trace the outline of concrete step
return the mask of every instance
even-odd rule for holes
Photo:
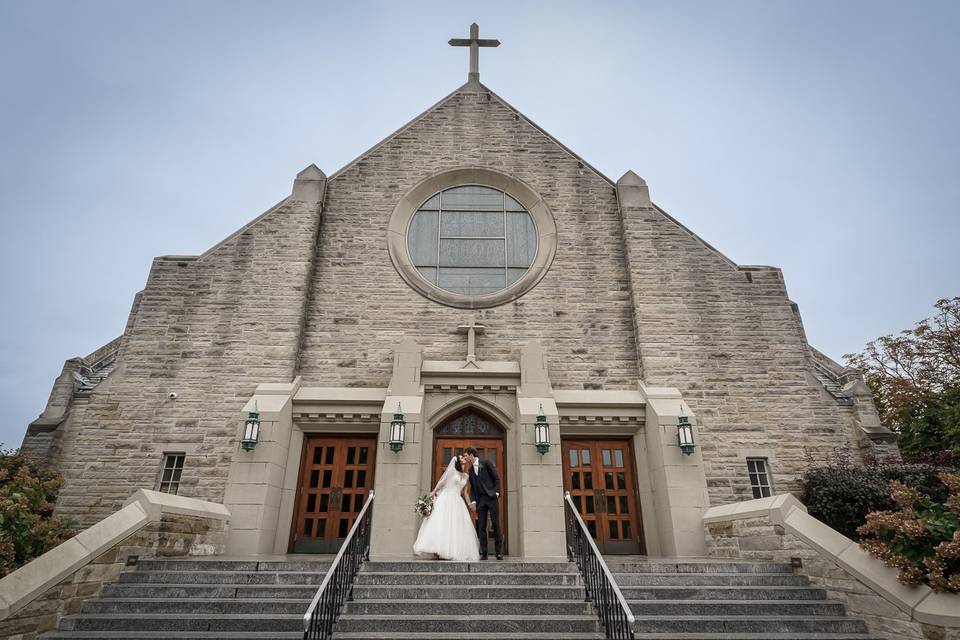
[[[176,584],[119,583],[104,586],[100,597],[113,598],[232,598],[267,600],[278,599],[311,600],[320,585],[230,585]]]
[[[66,617],[61,620],[60,631],[162,631],[166,632],[179,631],[202,632],[291,632],[303,630],[303,613],[295,615],[275,615],[241,614],[226,616],[214,614],[179,614],[173,615],[149,614],[87,614]]]
[[[122,640],[253,640],[302,640],[304,634],[302,630],[295,632],[240,632],[236,631],[218,632],[207,631],[197,632],[171,631],[172,632],[154,631],[58,631],[41,636],[45,640],[88,640],[92,639],[105,640],[117,639]]]
[[[753,587],[721,585],[707,586],[682,586],[672,585],[650,586],[625,586],[621,584],[621,591],[627,600],[658,600],[663,599],[690,600],[822,600],[827,597],[824,589],[802,586]]]
[[[634,573],[630,574],[614,574],[619,586],[653,586],[666,585],[689,586],[709,586],[718,585],[741,586],[807,586],[809,582],[806,576],[775,573],[761,573],[741,574],[737,573],[719,574],[679,574],[675,573],[659,574],[652,573],[648,574]]]
[[[322,582],[326,572],[263,572],[221,571],[135,571],[121,573],[119,581],[124,584],[137,583],[162,584],[205,584],[209,585],[220,584],[286,584],[301,585],[314,584],[319,586]]]
[[[842,617],[847,612],[842,602],[821,600],[664,600],[628,600],[628,604],[635,616],[664,616],[668,615],[683,616],[782,616],[823,616]]]
[[[199,559],[145,559],[138,561],[135,571],[238,571],[257,572],[282,571],[289,572],[294,571],[316,573],[329,571],[330,561],[308,560],[276,561]]]
[[[488,639],[499,640],[601,640],[605,638],[604,634],[599,632],[547,632],[543,633],[531,632],[487,632],[481,628],[475,631],[465,632],[431,632],[419,633],[414,637],[418,640],[484,640]],[[332,637],[336,640],[410,640],[411,636],[405,632],[380,631],[376,632],[352,632],[342,633],[335,630]]]
[[[700,633],[635,633],[636,640],[885,640],[869,634],[853,633],[736,633],[730,634],[724,633],[720,634]]]
[[[537,572],[531,573],[523,572],[513,573],[501,572],[487,573],[405,572],[383,572],[365,571],[357,574],[355,584],[360,585],[386,584],[393,585],[496,585],[505,584],[528,585],[579,585],[580,576],[576,573],[561,573],[557,574]]]
[[[443,611],[463,611],[475,616],[485,615],[489,617],[535,615],[567,615],[594,616],[593,606],[581,599],[579,601],[542,599],[534,601],[526,599],[513,600],[509,599],[487,600],[453,599],[443,601]],[[438,612],[438,605],[436,601],[427,600],[359,599],[355,596],[355,600],[347,603],[344,612],[351,615],[361,616],[370,615],[403,615],[432,616]]]
[[[384,632],[414,634],[419,638],[425,633],[448,633],[457,630],[473,630],[475,636],[506,632],[526,632],[530,633],[587,632],[592,633],[600,631],[597,616],[556,615],[550,616],[538,615],[502,616],[450,614],[436,614],[430,617],[398,615],[369,615],[359,616],[344,612],[335,626],[337,633],[362,632]]]
[[[480,627],[477,631],[463,632],[434,632],[419,633],[414,637],[418,640],[484,640],[488,639],[497,640],[601,640],[605,638],[604,634],[597,632],[568,633],[564,632],[548,632],[544,633],[530,632],[487,632]],[[410,633],[385,631],[375,632],[352,632],[342,633],[335,630],[332,637],[337,640],[410,640]]]
[[[862,620],[846,617],[814,616],[698,616],[636,616],[635,630],[644,633],[712,633],[725,635],[739,633],[854,633],[867,634],[867,628]]]
[[[568,562],[558,563],[531,563],[512,561],[494,561],[464,562],[442,561],[421,561],[419,562],[365,562],[361,569],[361,573],[368,572],[392,572],[411,573],[415,572],[432,573],[578,573],[576,565]]]
[[[584,601],[584,589],[578,585],[539,586],[535,585],[365,585],[356,584],[354,588],[353,595],[355,600],[374,599],[417,599],[441,601],[456,600],[467,598],[475,601],[505,599],[518,599]]]
[[[265,615],[303,615],[309,606],[311,599],[287,599],[283,600],[263,599],[243,599],[189,598],[185,599],[144,597],[146,598],[103,598],[91,599],[84,602],[81,610],[82,614],[136,613],[177,615],[182,614],[218,614],[229,615],[254,613]]]
[[[605,558],[609,569],[615,574],[626,573],[675,573],[692,574],[715,573],[776,573],[793,574],[793,569],[789,564],[779,563],[751,562],[685,562],[645,561],[619,561]]]

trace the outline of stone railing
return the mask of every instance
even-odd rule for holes
[[[149,490],[139,490],[125,502],[123,508],[6,576],[0,579],[0,637],[15,640],[32,640],[58,627],[61,617],[78,612],[84,600],[97,595],[103,585],[116,581],[123,567],[141,558],[210,555],[224,553],[230,513],[223,505]]]
[[[897,580],[897,571],[860,549],[859,545],[808,514],[804,505],[789,493],[776,496],[709,508],[704,517],[708,553],[711,557],[752,559],[792,563],[798,573],[808,576],[813,584],[826,590],[831,598],[844,602],[850,614],[865,620],[872,634],[891,640],[960,640],[960,595],[933,592],[928,586],[907,586]]]

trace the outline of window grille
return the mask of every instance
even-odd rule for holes
[[[763,458],[747,458],[747,464],[751,487],[754,498],[768,497],[772,495],[772,487],[768,467],[767,459]]]
[[[158,491],[177,495],[179,487],[185,459],[185,454],[181,453],[165,453],[162,472]]]

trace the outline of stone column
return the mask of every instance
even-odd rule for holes
[[[545,356],[539,342],[534,339],[521,352],[521,384],[517,391],[518,413],[518,434],[514,441],[519,449],[519,480],[516,498],[519,502],[521,537],[521,551],[524,561],[566,562],[564,509],[563,502],[563,473],[560,442],[559,415],[549,378]],[[534,424],[541,405],[550,426],[551,449],[542,456],[535,448]]]
[[[641,390],[646,398],[646,418],[644,431],[646,442],[646,469],[651,481],[654,502],[653,521],[644,521],[644,527],[655,527],[660,555],[669,557],[704,556],[706,552],[702,521],[703,513],[710,506],[702,457],[698,446],[691,455],[684,455],[680,450],[677,437],[677,423],[681,408],[695,426],[694,417],[677,389],[648,387],[641,383]],[[653,555],[654,549],[647,552]]]
[[[420,377],[422,365],[422,351],[410,337],[404,339],[394,352],[394,365],[390,388],[382,408],[376,465],[374,508],[371,539],[371,558],[375,560],[412,559],[418,517],[412,508],[420,494],[420,477],[421,465],[430,465],[431,453],[424,445],[424,397]],[[401,451],[394,453],[389,446],[391,423],[398,404],[402,407],[406,423],[405,445]]]
[[[259,384],[255,393],[245,405],[238,419],[236,449],[230,467],[224,501],[232,516],[226,552],[231,555],[274,554],[284,479],[293,427],[292,416],[293,398],[300,386],[299,376],[290,384]],[[244,451],[238,447],[248,413],[254,409],[254,403],[260,414],[261,425],[258,443],[252,451]]]

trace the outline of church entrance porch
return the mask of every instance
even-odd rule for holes
[[[564,490],[570,492],[572,500],[583,518],[601,553],[618,554],[630,554],[645,553],[645,549],[635,480],[633,448],[629,439],[562,439],[562,451],[564,474]]]
[[[376,438],[351,436],[331,437],[307,436],[304,441],[294,519],[291,529],[290,551],[296,553],[336,553],[360,512],[373,485],[375,466]]]
[[[453,455],[460,456],[467,447],[475,447],[479,459],[488,459],[492,461],[500,476],[501,484],[501,495],[499,501],[499,518],[503,533],[504,553],[508,553],[507,517],[507,495],[508,491],[505,444],[505,432],[494,423],[479,412],[471,408],[460,412],[447,420],[434,431],[433,474],[433,487],[439,479]],[[489,547],[493,548],[494,542],[492,532],[492,527],[488,527]],[[476,512],[471,512],[472,521],[476,524],[477,516]]]

